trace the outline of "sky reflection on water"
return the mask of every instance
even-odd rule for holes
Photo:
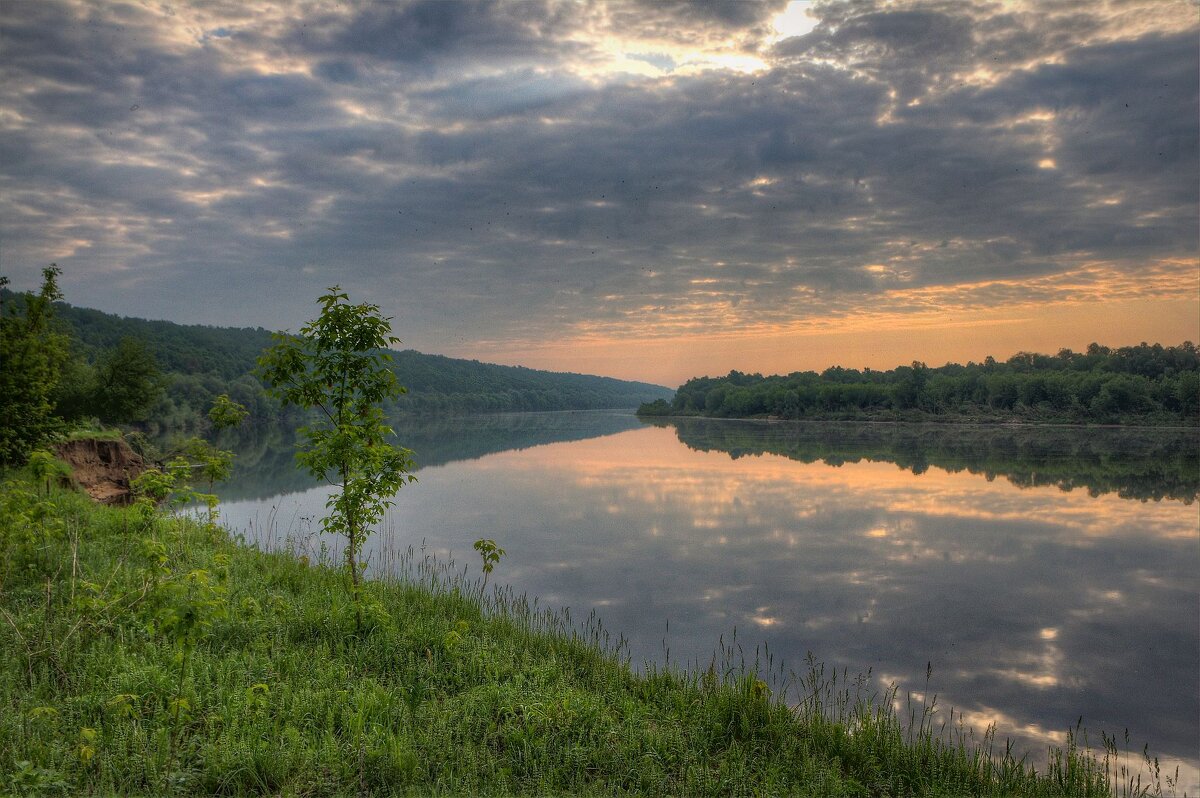
[[[941,707],[954,706],[980,732],[989,722],[1036,751],[1061,741],[1080,716],[1091,733],[1129,731],[1137,749],[1146,741],[1163,759],[1183,761],[1187,785],[1195,781],[1200,714],[1196,685],[1200,670],[1200,534],[1195,507],[1173,500],[1142,502],[1050,486],[1021,489],[1006,481],[932,467],[917,475],[887,462],[805,463],[772,454],[738,456],[686,447],[671,427],[644,427],[597,437],[495,453],[420,470],[419,483],[404,489],[388,519],[399,539],[474,566],[472,541],[492,537],[509,552],[495,576],[549,605],[570,606],[577,618],[597,607],[606,628],[627,638],[634,662],[648,660],[708,664],[721,636],[736,632],[750,658],[759,642],[799,671],[806,653],[852,674],[871,668],[877,684],[923,690],[928,663]],[[234,529],[261,522],[275,505],[280,519],[321,515],[326,491],[317,488],[267,501],[229,503],[222,513]]]

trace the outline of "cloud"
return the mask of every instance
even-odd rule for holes
[[[0,98],[0,230],[5,272],[28,284],[51,259],[65,266],[68,297],[120,312],[216,323],[294,327],[311,313],[311,297],[332,281],[383,303],[411,345],[437,351],[450,340],[495,345],[597,334],[620,337],[789,324],[873,312],[905,313],[915,295],[965,303],[1074,301],[1079,275],[1105,274],[1105,285],[1184,296],[1195,289],[1187,268],[1162,270],[1163,262],[1194,263],[1197,232],[1197,25],[1184,4],[1062,5],[1046,10],[1013,5],[826,3],[811,33],[774,42],[771,21],[785,4],[415,3],[314,10],[301,3],[278,3],[253,14],[233,3],[176,10],[48,2],[4,11]]]
[[[372,59],[422,74],[430,74],[451,61],[476,64],[519,63],[551,59],[577,49],[560,34],[568,28],[572,14],[567,5],[544,2],[502,3],[495,0],[468,0],[448,3],[435,0],[422,0],[403,4],[358,4],[349,12],[303,16],[295,22],[285,40],[290,49],[308,53],[330,53],[349,58]]]

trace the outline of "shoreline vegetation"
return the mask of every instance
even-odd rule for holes
[[[845,673],[830,673],[810,658],[798,675],[756,653],[749,661],[735,641],[716,654],[710,666],[689,671],[648,665],[639,674],[594,616],[581,623],[470,576],[467,569],[394,550],[362,585],[362,622],[357,624],[338,556],[308,541],[292,541],[284,551],[261,551],[233,538],[209,516],[172,514],[145,502],[122,508],[95,505],[35,464],[0,482],[3,563],[0,567],[0,647],[10,654],[0,662],[0,778],[13,794],[368,795],[418,794],[955,795],[1159,795],[1132,774],[1155,765],[1106,738],[1093,742],[1077,727],[1040,773],[989,735],[972,737],[955,714]]]
[[[829,368],[819,374],[811,371],[766,377],[734,371],[723,377],[696,377],[679,386],[672,400],[659,399],[639,405],[638,415],[647,418],[698,416],[721,418],[760,418],[786,420],[984,424],[1020,423],[1039,424],[1200,427],[1200,353],[1191,341],[1177,346],[1143,344],[1115,349],[1093,343],[1082,353],[1063,348],[1054,356],[1022,351],[1002,363],[989,356],[982,363],[948,364],[933,369],[920,362],[886,371]]]

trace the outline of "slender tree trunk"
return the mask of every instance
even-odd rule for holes
[[[177,751],[179,732],[180,704],[188,666],[193,646],[185,645],[183,649],[172,719],[172,725],[169,736],[169,748],[168,759],[164,775],[164,787],[169,787]]]
[[[350,536],[348,557],[351,581],[351,590],[356,612],[356,632],[360,632],[363,624],[363,617],[360,592],[360,581],[356,553],[358,546],[358,538],[357,521],[352,514],[349,520],[349,532]]]
[[[352,512],[347,515],[347,534],[348,538],[347,553],[347,565],[349,572],[351,593],[355,608],[356,626],[356,633],[362,632],[363,618],[360,597],[359,577],[356,554],[358,545],[358,538],[357,519]],[[342,465],[342,483],[344,492],[348,483],[349,469],[347,464]]]

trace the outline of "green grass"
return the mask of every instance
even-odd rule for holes
[[[61,438],[65,441],[88,440],[112,440],[125,439],[125,434],[117,427],[106,427],[94,421],[76,426],[68,430]]]
[[[873,696],[866,681],[825,674],[819,664],[772,690],[726,648],[705,672],[650,668],[638,674],[616,653],[594,618],[579,626],[504,590],[487,590],[457,571],[405,553],[391,564],[404,577],[366,583],[367,625],[357,634],[343,575],[337,569],[283,553],[265,553],[233,542],[224,530],[192,520],[97,506],[67,491],[38,496],[32,483],[10,478],[0,489],[0,789],[19,794],[193,794],[305,796],[423,794],[752,795],[1111,795],[1120,780],[1111,743],[1097,756],[1072,742],[1042,774],[939,720],[928,704],[897,709],[894,691]]]

